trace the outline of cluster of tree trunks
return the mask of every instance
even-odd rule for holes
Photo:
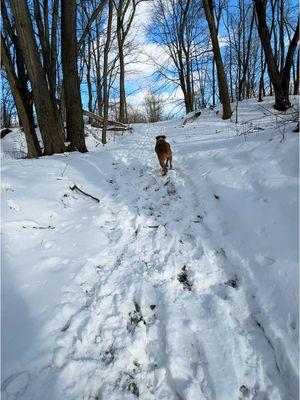
[[[48,1],[44,2],[44,22],[41,13],[39,1],[34,0],[34,17],[36,21],[41,47],[42,60],[37,44],[27,0],[10,0],[13,22],[9,19],[5,0],[1,0],[1,6],[3,18],[4,34],[1,35],[1,41],[2,59],[10,85],[21,123],[24,129],[28,146],[28,157],[37,157],[41,155],[48,155],[72,150],[87,151],[85,144],[80,90],[77,67],[76,14],[77,7],[76,0],[70,0],[62,1],[61,6],[62,56],[63,78],[64,83],[67,135],[70,140],[70,145],[67,149],[64,140],[63,122],[57,105],[56,94],[57,35],[58,7],[58,0],[53,1],[51,39],[48,23]],[[35,131],[33,112],[33,102],[34,104],[37,118],[43,144],[42,150]],[[12,42],[16,56],[17,71],[16,72],[8,45],[8,39]]]
[[[23,0],[10,0],[19,44],[24,62],[29,78],[39,126],[44,146],[44,154],[49,155],[65,151],[65,147],[63,137],[62,124],[60,124],[57,115],[56,107],[55,103],[51,97],[44,68],[41,63],[30,16],[27,1]]]
[[[290,42],[285,60],[282,51],[281,58],[281,70],[279,70],[271,45],[270,32],[267,23],[267,16],[266,12],[267,0],[254,0],[256,14],[257,16],[257,25],[260,38],[266,60],[269,76],[275,92],[275,107],[277,110],[284,111],[291,106],[289,99],[289,92],[290,74],[293,62],[293,58],[299,39],[299,17],[298,20],[297,26],[292,39]]]

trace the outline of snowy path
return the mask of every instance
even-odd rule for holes
[[[52,295],[57,298],[51,319],[43,322],[43,330],[38,340],[38,355],[31,358],[31,369],[23,368],[7,376],[1,386],[6,399],[99,399],[192,400],[196,399],[217,400],[248,399],[259,400],[294,399],[297,391],[297,377],[294,372],[293,363],[278,334],[272,331],[273,325],[257,291],[256,280],[241,247],[235,243],[222,207],[223,200],[218,187],[209,175],[209,160],[228,171],[233,167],[213,154],[193,172],[191,162],[185,155],[175,150],[174,170],[166,177],[161,177],[153,149],[153,139],[146,130],[122,141],[109,153],[96,152],[68,157],[67,161],[57,157],[51,185],[60,199],[46,207],[53,207],[53,229],[35,230],[34,235],[19,248],[21,258],[42,240],[47,253],[42,262],[38,259],[39,255],[32,256],[33,264],[58,273],[63,281],[62,295],[54,291]],[[23,211],[23,218],[5,221],[7,258],[14,265],[20,264],[12,248],[16,232],[22,235],[21,225],[31,226],[37,222],[29,220],[30,208],[20,199],[20,206],[10,190],[6,190],[9,207],[13,207],[15,215]],[[74,182],[100,199],[100,205],[66,189]],[[259,266],[275,264],[275,259],[258,254]],[[7,179],[6,188],[20,187],[21,179]],[[38,225],[52,226],[45,217]],[[67,166],[63,176],[58,180],[65,162]],[[45,204],[40,205],[40,217],[45,211]],[[288,333],[295,339],[295,326]],[[69,274],[64,270],[70,266]],[[27,166],[26,172],[32,176]]]

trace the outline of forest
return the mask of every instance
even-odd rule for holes
[[[16,123],[23,127],[28,147],[28,158],[76,150],[83,152],[87,151],[84,139],[84,110],[102,117],[98,121],[102,130],[101,141],[105,144],[109,118],[122,124],[147,121],[154,122],[172,115],[179,115],[222,103],[223,120],[232,116],[231,103],[255,97],[260,103],[266,95],[275,95],[275,109],[283,111],[292,106],[288,95],[299,93],[299,23],[297,2],[284,0],[231,1],[225,0],[210,1],[186,0],[87,0],[83,1],[35,0],[1,0],[2,18],[2,67],[1,126],[8,128]],[[144,69],[149,70],[147,79],[138,72]],[[36,125],[39,126],[41,139],[37,138]],[[139,103],[130,101],[138,94]]]

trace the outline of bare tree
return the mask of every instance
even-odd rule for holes
[[[18,112],[21,121],[23,126],[27,144],[29,158],[36,157],[40,156],[42,154],[41,150],[35,131],[33,122],[31,119],[27,109],[27,104],[24,98],[24,93],[22,92],[22,88],[18,79],[15,73],[13,63],[11,59],[9,51],[3,34],[1,34],[1,49],[2,61],[5,68],[12,92]]]
[[[200,34],[204,30],[201,26],[203,13],[200,2],[196,0],[171,0],[169,1],[159,0],[154,1],[154,10],[155,12],[150,30],[153,40],[162,48],[164,55],[160,61],[153,57],[152,62],[158,67],[158,75],[164,79],[166,83],[162,84],[165,88],[170,87],[179,86],[183,94],[185,109],[187,113],[194,110],[196,84],[201,82],[195,82],[195,70],[200,64],[198,59],[212,49],[198,49],[201,45]]]
[[[163,115],[163,106],[161,101],[159,98],[159,96],[154,93],[151,89],[148,94],[145,97],[145,105],[147,118],[149,122],[154,123],[152,122],[157,122],[161,120]]]
[[[67,133],[71,143],[71,148],[76,149],[81,152],[85,152],[87,151],[85,143],[84,131],[84,127],[80,89],[77,65],[77,52],[76,29],[76,8],[77,10],[76,0],[62,0],[62,13],[61,11],[62,27],[61,41],[62,51],[62,62],[64,82],[66,113],[66,119]]]
[[[44,145],[44,154],[47,155],[64,152],[65,148],[63,140],[63,134],[57,115],[54,104],[52,100],[48,86],[45,72],[41,64],[36,43],[32,24],[29,13],[28,4],[25,0],[10,0],[19,41],[20,47],[29,77],[32,89],[38,121]]]
[[[1,102],[0,107],[1,127],[11,128],[10,127],[12,126],[13,122],[14,108],[15,110],[15,104],[9,84],[5,75],[2,71],[1,73]]]
[[[109,0],[101,0],[93,11],[89,19],[88,20],[86,25],[83,31],[79,41],[78,44],[79,50],[83,46],[87,35],[90,33],[92,26],[92,25],[97,18],[100,13],[102,12],[104,7],[108,1]],[[86,1],[84,0],[83,0],[84,2]]]
[[[10,50],[9,57],[12,53],[12,63],[15,68],[15,72],[22,95],[22,97],[27,115],[28,120],[30,121],[31,128],[31,132],[34,133],[34,125],[33,104],[33,100],[31,90],[29,87],[28,76],[24,62],[19,42],[19,40],[9,16],[5,0],[1,0],[1,6],[3,26],[3,33],[5,37],[5,42],[7,46]],[[14,65],[13,59],[16,61]],[[19,123],[22,123],[21,118]]]
[[[48,1],[43,1],[42,12],[39,0],[33,0],[34,10],[34,17],[36,22],[38,33],[39,40],[41,45],[41,51],[43,62],[43,67],[46,73],[50,91],[52,99],[55,99],[56,89],[56,77],[57,55],[57,40],[58,18],[58,8],[59,0],[53,0],[53,5],[51,19],[51,34],[50,32],[49,21],[50,23],[49,9],[49,5]]]
[[[126,106],[125,83],[125,59],[124,48],[127,37],[133,22],[138,4],[144,0],[113,0],[116,11],[117,24],[116,27],[118,50],[119,72],[119,93],[120,97],[119,116],[119,121],[123,123],[126,119]]]
[[[269,76],[275,91],[275,108],[278,110],[283,111],[287,109],[291,106],[289,99],[289,89],[290,73],[293,61],[293,56],[296,49],[299,38],[299,19],[292,39],[290,42],[289,46],[282,71],[279,71],[276,60],[279,60],[275,56],[272,49],[269,29],[267,23],[267,19],[266,10],[267,0],[254,0],[255,9],[257,17],[257,26],[261,42],[264,50]],[[276,46],[275,48],[275,55],[276,53]]]
[[[210,32],[215,60],[217,68],[218,83],[220,99],[223,107],[223,119],[229,119],[232,114],[228,89],[227,80],[225,73],[222,59],[220,49],[217,33],[214,16],[214,11],[213,4],[212,0],[203,0],[203,5],[205,12],[206,17]]]
[[[109,4],[108,19],[106,37],[104,52],[104,56],[103,77],[103,82],[104,104],[103,118],[104,117],[102,132],[102,143],[106,145],[106,135],[108,115],[109,99],[109,94],[108,71],[108,63],[109,51],[111,39],[112,26],[113,10],[113,0],[109,0]]]

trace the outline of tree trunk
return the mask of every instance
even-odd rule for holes
[[[112,27],[113,5],[112,0],[109,0],[109,8],[108,21],[104,51],[104,55],[103,76],[103,95],[104,99],[103,112],[103,118],[102,139],[102,143],[105,144],[107,143],[106,137],[106,133],[108,120],[109,95],[108,80],[108,61],[109,51],[111,36]],[[119,121],[122,122],[124,121]]]
[[[279,25],[279,39],[280,61],[280,71],[282,71],[284,66],[285,52],[284,33],[284,1],[282,0],[280,0],[278,7],[279,16],[278,20],[279,19],[278,23]]]
[[[298,21],[297,26],[292,39],[288,48],[288,49],[284,66],[282,71],[281,74],[282,83],[284,94],[287,98],[289,95],[290,73],[293,63],[294,54],[297,47],[297,44],[299,40],[299,18]]]
[[[28,88],[28,75],[27,75],[21,50],[19,42],[18,37],[15,33],[8,16],[6,5],[4,0],[1,0],[1,7],[3,23],[4,30],[9,36],[12,43],[14,47],[16,59],[17,75],[18,80],[21,90],[22,96],[25,106],[28,117],[30,121],[30,124],[34,127],[33,103],[32,98],[32,94]]]
[[[40,40],[42,53],[43,65],[47,78],[50,92],[51,100],[56,114],[56,118],[60,125],[60,130],[63,131],[63,122],[58,110],[56,98],[56,91],[57,87],[56,80],[57,47],[57,34],[58,12],[58,0],[54,0],[53,4],[52,17],[51,40],[50,38],[48,4],[48,0],[44,0],[43,7],[43,17],[41,12],[39,0],[33,0],[34,8],[34,18],[35,18],[38,30],[38,35]]]
[[[120,96],[119,107],[119,121],[123,123],[125,122],[125,120],[126,112],[125,114],[126,106],[125,85],[125,69],[124,60],[123,45],[119,43],[119,64],[120,68],[119,75],[119,92]]]
[[[216,104],[216,98],[215,91],[216,93],[215,76],[215,61],[213,56],[212,61],[212,105],[215,106]]]
[[[290,107],[291,107],[288,90],[290,77],[290,72],[293,56],[298,39],[299,29],[299,19],[298,21],[297,28],[289,47],[285,64],[281,75],[276,65],[276,61],[272,49],[270,41],[270,35],[266,20],[266,0],[254,0],[255,7],[257,18],[257,23],[258,31],[264,51],[268,69],[268,73],[275,92],[275,110],[284,111]]]
[[[87,49],[87,54],[84,54],[84,56],[86,64],[87,71],[86,76],[88,92],[88,110],[93,113],[93,93],[92,89],[91,70],[92,50],[92,41],[90,33],[88,36]],[[91,120],[89,118],[89,124],[91,124]]]
[[[190,0],[186,0],[185,6],[182,11],[181,21],[179,27],[179,42],[180,50],[182,49],[181,54],[183,51],[185,62],[185,68],[183,68],[186,84],[186,90],[187,100],[189,111],[194,111],[194,95],[192,83],[192,68],[190,56],[190,48],[189,43],[185,43],[185,37],[189,37],[189,33],[187,30],[187,24],[188,14],[190,7]]]
[[[28,157],[31,158],[38,157],[42,155],[42,153],[35,131],[33,120],[30,115],[28,111],[28,107],[27,103],[24,98],[24,94],[22,91],[22,87],[15,73],[13,63],[10,56],[9,50],[8,50],[4,36],[1,33],[1,50],[2,60],[7,76],[13,96],[17,109],[19,117],[23,126],[27,144],[28,152]]]
[[[299,77],[300,73],[299,68],[300,70],[300,64],[299,66],[300,62],[299,57],[300,50],[298,47],[297,58],[296,64],[297,62],[296,71],[296,77],[294,85],[294,95],[298,95],[299,93]]]
[[[100,28],[99,23],[100,22],[96,21],[96,50],[94,45],[93,47],[95,64],[96,72],[96,81],[97,105],[98,113],[101,117],[103,114],[103,96],[102,77],[103,79],[101,72],[101,61],[100,56],[102,48],[100,48]]]
[[[214,18],[213,10],[213,6],[209,0],[203,0],[203,5],[210,32],[212,43],[215,61],[216,63],[218,80],[220,99],[223,106],[223,119],[229,119],[232,114],[229,95],[227,82],[220,50],[216,28]]]
[[[244,42],[243,45],[243,70],[239,85],[239,98],[240,100],[245,98],[245,90],[247,82],[247,81],[246,77],[249,69],[249,60],[251,48],[252,35],[255,17],[255,15],[254,11],[253,11],[250,24],[248,40],[247,42],[247,46],[246,47]],[[243,28],[243,32],[244,32],[246,28],[244,25]]]
[[[261,72],[259,84],[259,97],[258,102],[262,102],[265,95],[264,82],[264,75],[265,73],[266,63],[263,56],[263,48],[261,47],[260,63],[261,67]]]
[[[84,130],[84,124],[82,112],[82,108],[79,79],[78,75],[77,58],[76,24],[76,15],[77,9],[76,0],[62,0],[61,7],[62,33],[61,37],[63,77],[65,94],[66,118],[67,133],[70,138],[71,146],[72,149],[76,149],[81,152],[86,152],[87,150],[85,143]]]
[[[10,0],[11,5],[23,58],[27,69],[31,84],[38,122],[44,145],[44,154],[49,155],[56,153],[61,153],[65,151],[63,139],[63,135],[54,107],[47,84],[46,76],[41,64],[35,39],[27,2],[24,0]]]

